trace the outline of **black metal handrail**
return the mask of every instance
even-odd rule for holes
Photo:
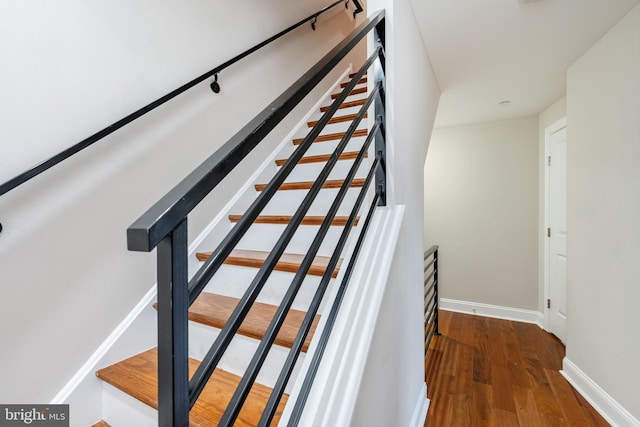
[[[139,109],[59,153],[12,178],[0,185],[0,196],[19,186],[85,149],[125,126],[211,77],[216,78],[211,84],[212,90],[217,94],[220,89],[217,76],[220,72],[253,53],[310,21],[315,31],[315,19],[337,5],[343,3],[348,7],[349,0],[338,0],[320,10],[239,54],[220,65],[186,83],[165,95]],[[358,0],[354,0],[355,9],[353,15],[364,11]]]
[[[150,251],[157,247],[158,291],[158,407],[161,426],[187,426],[189,413],[286,248],[370,106],[375,104],[376,123],[366,141],[319,230],[235,392],[219,425],[233,424],[289,310],[336,213],[370,144],[376,138],[376,157],[357,202],[334,253],[308,315],[274,389],[259,425],[267,425],[273,417],[313,318],[322,298],[332,272],[343,249],[367,190],[375,178],[376,194],[373,207],[385,191],[386,179],[378,174],[384,164],[384,74],[376,73],[374,88],[276,243],[190,380],[188,373],[188,309],[207,284],[308,149],[374,62],[379,60],[384,71],[384,47],[378,36],[379,45],[277,173],[189,282],[187,266],[187,216],[251,151],[366,35],[384,26],[384,12],[380,12],[367,20],[288,89],[135,222],[127,231],[129,250]]]
[[[363,11],[365,9],[363,9],[359,0],[353,0],[355,7],[356,7],[353,13],[353,17],[355,18],[357,14]],[[346,4],[348,8],[348,0],[347,0],[347,2]]]
[[[424,345],[424,351],[426,356],[431,342],[434,335],[439,336],[439,313],[438,270],[438,254],[439,246],[435,245],[424,252]]]

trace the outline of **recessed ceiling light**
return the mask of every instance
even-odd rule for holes
[[[511,101],[507,100],[505,100],[500,102],[499,101],[498,105],[505,106],[510,105]]]

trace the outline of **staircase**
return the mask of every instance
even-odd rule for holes
[[[367,80],[366,75],[356,86],[263,211],[225,261],[223,265],[189,309],[189,373],[193,373],[232,312],[305,196],[367,98]],[[331,173],[265,285],[190,413],[190,426],[212,426],[218,424],[251,358],[271,321],[323,220],[368,134],[368,124],[364,118],[348,143]],[[321,246],[282,326],[234,425],[256,426],[313,297],[321,276],[325,273],[331,256],[369,170],[368,157],[360,166]],[[152,348],[97,371],[97,376],[105,382],[104,420],[113,427],[134,425],[143,427],[159,425],[152,409],[158,408],[157,349]],[[232,229],[242,217],[244,210],[257,196],[304,138],[340,90],[336,87],[336,93],[324,100],[323,104],[270,159],[256,181],[251,184],[228,214],[227,218],[216,226],[211,238],[205,238],[195,257],[199,263],[207,262],[217,244],[217,236]],[[279,403],[272,425],[277,425],[295,383],[304,357],[302,353]],[[324,300],[301,350],[305,353],[314,350],[314,337],[322,327],[323,308],[328,304]],[[331,273],[333,281],[340,275],[342,264],[341,259]],[[355,231],[351,236],[345,254],[358,235]],[[325,299],[335,296],[330,285]],[[345,79],[340,86],[345,87],[350,80]],[[352,227],[357,228],[360,223],[357,219]],[[141,409],[139,403],[146,405],[147,409]],[[110,414],[106,408],[114,408]]]

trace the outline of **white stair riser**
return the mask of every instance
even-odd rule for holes
[[[158,427],[158,414],[156,410],[105,382],[103,384],[103,419],[108,421],[109,425],[116,427],[121,426],[154,427]]]
[[[339,94],[346,88],[338,87],[331,96],[326,98],[324,101],[323,105],[329,105],[334,101],[334,97],[332,97]],[[362,97],[362,96],[366,97],[366,93],[364,94],[360,94],[350,95],[347,97],[347,101],[352,99],[353,98]],[[357,84],[354,88],[353,90],[367,87],[367,83],[363,83],[361,84]]]
[[[303,155],[305,157],[316,155],[331,155],[335,150],[340,141],[338,139],[333,141],[319,142],[311,144],[311,145]],[[359,152],[363,145],[367,137],[357,137],[348,142],[342,152]],[[261,183],[267,183],[279,168],[274,161],[272,166],[270,164],[260,176]],[[282,151],[278,156],[276,160],[285,160],[290,157],[298,146],[291,145],[286,147],[287,149]],[[295,168],[305,167],[309,164],[300,164],[295,166]]]
[[[315,181],[327,164],[323,162],[315,163],[297,164],[285,180],[286,183],[301,182]],[[327,180],[341,180],[345,179],[354,163],[353,159],[338,160],[330,171]],[[365,178],[369,168],[370,167],[367,158],[364,158],[357,170],[355,178]],[[262,175],[258,183],[267,184],[270,180],[274,173],[275,163],[273,168],[269,167]],[[242,213],[246,209],[239,208],[233,213]]]
[[[242,241],[235,247],[243,249],[270,250],[286,225],[268,224],[254,224],[242,238]],[[262,215],[293,215],[308,192],[307,190],[278,191],[263,211]],[[322,189],[306,214],[310,216],[316,215],[324,216],[335,199],[339,189]],[[216,248],[221,240],[235,225],[228,220],[224,220],[215,227],[210,237],[204,240],[198,251],[210,251]],[[308,243],[304,243],[304,237],[314,238],[317,226],[300,225],[294,236],[287,252],[302,253],[298,248],[308,247]],[[361,188],[350,188],[337,211],[337,216],[349,216],[352,210]],[[201,265],[192,255],[190,259],[190,268],[192,275]],[[331,239],[337,242],[336,227],[331,226],[327,240]],[[324,255],[331,252],[324,249],[327,244],[323,244],[320,255]],[[360,216],[364,214],[367,203],[365,202],[361,208]],[[264,227],[270,226],[275,226],[273,233]],[[373,190],[369,188],[368,193],[371,194]],[[243,212],[240,207],[236,212]]]
[[[361,111],[362,105],[358,105],[356,106],[345,108],[341,108],[336,112],[334,116],[339,116],[353,114],[357,114]],[[366,119],[370,121],[370,118]],[[358,126],[361,127],[365,127],[363,126]]]
[[[269,203],[265,208],[263,212],[264,215],[273,215],[292,214],[301,204],[308,193],[308,190],[289,190],[277,192]],[[319,193],[307,212],[306,215],[325,215],[338,194],[339,189],[322,189]],[[347,190],[346,194],[338,210],[337,215],[346,216],[350,214],[358,195],[362,188],[356,187]]]
[[[240,335],[236,335],[218,364],[218,368],[239,376],[243,375],[258,347],[260,341],[255,339]],[[212,344],[219,334],[219,329],[196,323],[190,321],[189,330],[190,341],[189,346],[189,356],[198,360],[202,360]],[[284,346],[273,345],[257,377],[255,382],[273,388],[290,350]],[[290,387],[295,381],[298,370],[294,368],[289,384],[285,389],[286,393],[290,392]],[[304,359],[305,354],[301,353],[296,364],[298,368]]]
[[[230,265],[223,265],[210,283],[206,286],[205,291],[208,292],[232,297],[241,298],[255,277],[259,269],[254,268]],[[279,305],[293,280],[295,275],[294,273],[278,271],[273,271],[270,275],[265,284],[257,299],[258,302],[275,305]],[[291,308],[306,311],[316,291],[322,277],[307,275],[304,280]],[[329,286],[336,280],[332,279]]]
[[[301,164],[296,166],[285,182],[292,182],[315,181],[326,165],[325,163],[310,163],[306,164]],[[345,179],[354,164],[354,160],[339,160],[329,174],[327,180],[341,180]],[[365,160],[357,167],[355,178],[365,178],[369,167],[366,163],[367,163],[366,159],[362,159]]]
[[[317,142],[312,144],[309,148],[305,153],[304,156],[308,156],[330,154],[334,152],[338,145],[342,141],[336,140],[335,141]],[[343,152],[360,151],[367,137],[357,137],[351,139],[345,146]]]
[[[366,82],[362,83],[360,82],[353,88],[356,89],[363,88],[367,88],[367,84]],[[344,90],[344,88],[340,86],[340,91]],[[348,83],[352,80],[350,79],[345,82],[346,83]]]
[[[263,215],[293,215],[307,194],[309,190],[289,190],[277,192],[261,213]],[[220,242],[235,225],[226,218],[213,228],[210,234],[199,246],[198,251],[210,251],[216,248]],[[319,215],[324,216],[336,197],[339,189],[322,189],[306,214],[307,215]],[[351,212],[353,206],[361,188],[357,187],[348,189],[346,196],[338,209],[337,215],[342,216],[348,216]],[[246,209],[251,203],[259,193],[250,189],[249,193],[253,193],[253,200],[250,194],[243,196],[240,201],[231,211],[232,214],[239,214],[246,211]],[[193,258],[190,258],[190,269],[198,268],[198,264],[194,264]],[[259,249],[238,245],[237,248],[248,249]],[[248,238],[252,230],[248,230],[243,239]]]
[[[356,108],[355,111],[346,112],[348,108],[340,108],[334,113],[332,117],[336,117],[343,116],[349,114],[356,114],[361,107],[361,105],[357,105],[359,106],[349,108]],[[318,111],[318,113],[314,114],[303,128],[299,129],[300,132],[304,132],[304,129],[313,127],[308,125],[308,122],[319,121],[325,113]],[[361,100],[367,98],[368,94],[359,94],[357,95],[349,96],[345,102],[349,102]],[[332,99],[327,99],[324,104],[328,107],[330,107],[334,100]]]
[[[286,224],[253,224],[237,245],[238,248],[270,251],[286,227]],[[292,239],[287,248],[286,252],[293,253],[304,253],[317,233],[320,225],[300,225],[296,231]],[[336,243],[343,228],[342,226],[331,226],[323,241],[319,255],[331,254],[331,246]],[[217,247],[218,239],[212,240],[203,243],[203,251],[208,251]],[[194,256],[190,260],[190,268],[192,273],[200,267],[200,264]],[[229,221],[226,228],[230,229],[236,224]]]
[[[282,224],[254,224],[251,229],[239,243],[237,247],[267,251],[271,251],[282,234],[288,225]],[[291,241],[286,248],[286,253],[292,253],[303,254],[307,252],[311,243],[315,238],[321,226],[301,225],[296,231]],[[323,240],[317,255],[328,256],[332,254],[335,247],[344,228],[343,226],[331,226]]]
[[[343,122],[328,124],[324,127],[320,135],[330,134],[335,133],[342,132],[346,132],[346,131],[352,123],[351,121],[347,122]],[[358,125],[356,129],[367,129],[367,119],[363,119]],[[342,112],[336,112],[335,117],[343,116]],[[311,127],[307,129],[311,132]]]

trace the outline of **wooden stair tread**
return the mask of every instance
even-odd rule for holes
[[[358,88],[354,89],[350,92],[348,96],[354,96],[352,95],[362,94],[367,92],[367,87],[361,87],[363,88]],[[331,99],[337,99],[340,95],[340,93],[336,93],[331,95]]]
[[[331,158],[331,154],[324,154],[320,155],[317,155],[302,157],[298,163],[298,164],[321,163],[321,162],[325,163]],[[344,152],[340,155],[339,160],[352,160],[357,158],[359,152],[355,151],[350,152]],[[277,166],[282,166],[289,159],[279,159],[275,161]],[[365,152],[364,157],[367,158],[369,153]]]
[[[91,427],[112,427],[109,424],[102,420],[92,425]]]
[[[345,136],[346,132],[338,132],[336,133],[332,133],[328,134],[320,135],[313,141],[315,142],[325,142],[335,140],[341,140]],[[354,131],[352,137],[363,137],[368,135],[368,129],[359,129]],[[293,145],[300,145],[304,140],[304,138],[297,138],[293,140]]]
[[[262,215],[257,217],[254,223],[259,224],[287,224],[291,222],[292,216],[280,215]],[[317,226],[321,225],[325,218],[325,216],[304,216],[301,225],[310,225]],[[348,220],[348,216],[335,216],[331,224],[333,226],[345,226]],[[238,222],[242,217],[242,215],[229,215],[229,220],[233,223]],[[354,221],[354,226],[357,225],[359,218]]]
[[[328,124],[334,124],[339,123],[350,122],[354,120],[356,118],[357,114],[355,112],[354,114],[350,114],[341,116],[333,117],[329,120]],[[310,128],[314,127],[318,122],[317,120],[315,121],[310,121],[307,123]],[[368,114],[366,112],[363,118],[367,118]]]
[[[226,264],[257,268],[260,268],[269,254],[269,251],[262,251],[237,249],[232,251],[225,261]],[[284,253],[276,265],[275,270],[294,273],[297,272],[304,257],[302,254],[296,254]],[[330,257],[316,256],[307,274],[317,276],[322,276],[326,270]],[[206,261],[210,256],[211,252],[200,252],[195,255],[199,261]],[[332,274],[333,278],[337,277],[342,261],[340,258]]]
[[[344,103],[340,105],[339,109],[350,108],[352,107],[364,105],[366,101],[367,100],[363,98],[363,99],[345,102]],[[325,106],[320,108],[321,113],[322,112],[326,112],[330,107],[331,106]]]
[[[190,320],[220,329],[224,326],[232,312],[238,304],[239,299],[210,293],[203,292],[192,305],[189,311]],[[239,334],[253,338],[262,339],[278,307],[273,305],[255,302],[238,330]],[[286,347],[291,348],[305,316],[307,312],[291,309],[288,313],[274,343]],[[316,315],[301,351],[306,352],[316,329],[320,316]]]
[[[361,78],[361,80],[357,83],[360,84],[367,83],[367,79],[366,75]],[[343,84],[342,82],[340,86],[343,88],[347,86],[351,82],[344,82]],[[355,74],[351,76],[352,79],[355,75]]]
[[[351,78],[355,77],[357,73],[350,73],[349,76],[349,78]],[[367,73],[366,72],[363,76],[363,78],[366,78],[367,77]]]
[[[307,190],[311,188],[315,181],[302,181],[300,182],[286,182],[282,184],[279,188],[279,190]],[[340,188],[345,180],[338,179],[336,180],[328,180],[323,184],[322,188],[327,189],[331,189]],[[365,179],[363,178],[357,178],[352,180],[350,187],[361,187],[364,185]],[[255,184],[255,189],[258,191],[262,191],[266,188],[267,184]]]
[[[101,379],[146,404],[156,409],[158,405],[157,354],[157,349],[153,348],[100,370],[95,374]],[[195,427],[217,425],[241,378],[220,369],[216,369],[190,413],[190,426]],[[248,427],[257,425],[262,412],[271,392],[270,388],[260,384],[254,384],[246,401],[234,425]],[[277,424],[289,395],[283,395],[273,422]],[[189,358],[189,371],[192,376],[200,362]]]

